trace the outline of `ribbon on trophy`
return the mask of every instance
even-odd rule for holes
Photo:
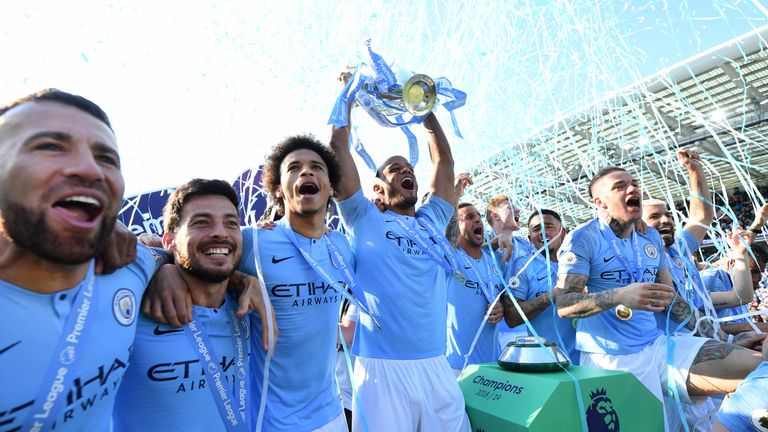
[[[450,113],[455,135],[462,138],[455,115],[454,110],[463,106],[466,101],[466,93],[454,88],[449,80],[443,77],[434,80],[427,75],[398,70],[397,74],[383,57],[371,49],[371,38],[365,41],[371,64],[361,63],[355,67],[353,75],[337,99],[328,122],[337,127],[347,126],[349,122],[349,104],[353,99],[380,125],[386,127],[399,127],[406,136],[409,144],[409,162],[415,166],[419,159],[417,138],[409,129],[408,125],[421,123],[437,105],[441,105]],[[355,132],[350,140],[356,151],[372,171],[376,170],[375,164]]]

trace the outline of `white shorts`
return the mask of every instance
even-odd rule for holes
[[[710,397],[692,397],[692,403],[682,403],[682,409],[685,420],[688,426],[688,431],[693,432],[710,432],[713,426],[713,422],[718,410]],[[665,395],[665,407],[670,431],[685,431],[678,411],[673,400]]]
[[[358,396],[353,402],[353,431],[365,431],[365,420],[370,432],[412,431],[433,432],[470,432],[470,425],[465,410],[465,403],[454,373],[443,355],[431,358],[416,360],[398,360],[358,357],[355,364],[354,381]]]
[[[671,377],[667,370],[667,336],[661,335],[653,343],[637,353],[618,355],[582,352],[580,360],[581,366],[596,367],[611,370],[624,371],[633,373],[637,379],[663,403],[665,402],[664,396],[667,392],[667,383],[671,378],[681,402],[690,404],[691,400],[688,394],[686,382],[689,370],[693,360],[701,347],[708,339],[704,338],[688,336],[672,336],[675,346],[673,358]],[[665,412],[665,422],[669,421]]]
[[[312,432],[348,432],[348,428],[345,417],[344,412],[332,420],[328,423],[320,427],[313,430]]]

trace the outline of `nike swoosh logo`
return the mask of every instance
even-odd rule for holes
[[[539,278],[537,278],[537,281],[541,281],[545,279],[547,279],[548,275],[544,275],[543,277]]]
[[[603,258],[604,263],[606,263],[610,261],[614,258],[616,257],[614,256],[610,256],[612,257],[605,259],[607,258]]]
[[[20,340],[6,347],[1,350],[0,351],[0,355],[1,355],[10,349],[17,345],[22,341]]]
[[[473,267],[469,266],[466,266],[465,264],[464,269],[470,269]]]
[[[161,330],[159,326],[156,326],[153,333],[158,336],[160,336],[168,334],[175,333],[183,331],[183,329],[181,329]]]
[[[284,258],[279,258],[281,259],[276,258],[276,256],[273,256],[271,261],[272,261],[273,264],[276,264],[289,259],[292,258],[293,258],[293,256],[289,256]]]

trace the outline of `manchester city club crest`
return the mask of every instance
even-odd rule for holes
[[[758,431],[764,432],[768,432],[768,409],[754,409],[751,413],[750,417],[753,427]]]
[[[116,292],[113,298],[113,313],[117,321],[124,326],[129,326],[136,320],[136,299],[134,293],[128,289],[122,288]]]
[[[644,248],[644,251],[648,258],[653,259],[657,258],[658,254],[658,250],[657,249],[654,245],[650,244],[646,244]]]
[[[520,282],[518,278],[513,276],[514,277],[511,277],[508,284],[510,288],[516,288],[520,286]]]
[[[683,268],[683,263],[681,259],[681,258],[676,256],[672,260],[675,266],[681,269]]]

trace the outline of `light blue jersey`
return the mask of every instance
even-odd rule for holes
[[[704,309],[705,301],[700,294],[708,295],[691,256],[699,248],[699,244],[691,234],[683,230],[680,236],[675,239],[675,243],[665,249],[666,258],[668,262],[668,268],[673,281],[674,287],[679,295],[690,305],[699,311]],[[666,328],[667,314],[663,312],[657,312],[656,317],[658,328],[664,333]],[[669,327],[670,333],[680,325],[670,318]],[[691,333],[685,329],[681,329],[681,333]]]
[[[606,236],[612,235],[611,229],[596,218],[579,226],[567,235],[558,253],[559,261],[558,275],[576,274],[588,276],[587,289],[592,294],[629,285],[634,281],[631,275],[632,270],[626,267],[609,242],[601,231],[601,224]],[[658,327],[653,312],[641,310],[633,310],[633,316],[625,321],[618,319],[613,308],[577,321],[576,348],[581,351],[617,355],[636,353],[652,343],[662,334]],[[658,272],[668,267],[661,238],[655,229],[649,227],[647,234],[635,233],[627,239],[617,239],[616,244],[625,260],[632,265],[636,265],[638,254],[641,261],[637,282],[654,282]],[[633,239],[636,235],[638,251],[633,244]]]
[[[552,290],[556,283],[558,268],[558,263],[549,261],[539,254],[528,265],[518,277],[517,282],[510,285],[513,295],[518,299],[525,301],[531,301],[548,292],[552,299]],[[557,343],[575,365],[579,363],[579,354],[575,348],[576,332],[571,318],[560,318],[555,307],[550,305],[529,321],[537,333],[548,341]]]
[[[98,291],[90,334],[83,346],[68,358],[79,360],[79,366],[61,386],[59,396],[64,402],[60,412],[50,414],[55,416],[54,431],[107,431],[111,429],[113,407],[118,388],[128,366],[130,349],[134,341],[138,304],[157,265],[155,257],[147,247],[139,245],[135,262],[109,275],[96,276],[93,290]],[[70,314],[79,312],[72,309],[74,299],[84,287],[83,283],[70,289],[52,294],[40,294],[0,281],[0,381],[3,389],[0,393],[0,431],[20,430],[42,384],[43,376],[54,355],[60,360],[65,353],[54,353],[65,321]]]
[[[528,260],[537,252],[535,247],[529,241],[522,238],[513,236],[511,239],[513,246],[513,253],[511,258],[508,262],[503,264],[499,261],[505,281],[509,287],[512,277],[517,276]],[[497,324],[498,332],[502,334],[507,333],[512,333],[527,332],[524,324],[513,329],[508,326],[504,320]]]
[[[715,292],[727,292],[733,289],[732,281],[729,275],[725,270],[718,268],[708,268],[700,273],[705,286],[710,293]],[[753,299],[744,299],[747,304],[729,308],[720,309],[716,311],[719,318],[729,317],[749,313],[748,303]],[[739,318],[727,322],[731,323],[748,322],[748,318]]]
[[[734,393],[723,403],[717,416],[719,421],[732,432],[761,431],[768,430],[768,382],[768,361],[764,361],[741,382]]]
[[[182,329],[159,324],[141,315],[139,319],[136,337],[130,359],[130,364],[123,378],[115,406],[115,432],[132,431],[225,430],[225,425],[205,377],[204,366],[200,364],[196,353]],[[195,321],[205,328],[210,344],[219,358],[218,362],[232,392],[230,396],[233,401],[238,401],[237,389],[234,385],[237,355],[232,335],[233,331],[228,304],[237,300],[229,299],[221,308],[207,308],[194,305]],[[246,351],[250,345],[245,337]]]
[[[467,279],[459,280],[452,274],[447,274],[448,285],[447,294],[448,309],[447,326],[448,334],[446,352],[447,360],[453,369],[463,369],[465,362],[465,358],[478,331],[490,304],[503,289],[503,285],[490,253],[483,249],[481,259],[473,259],[459,246],[457,253],[459,265],[463,265],[463,273]],[[497,326],[486,322],[471,354],[468,358],[467,364],[476,364],[496,361],[500,354],[496,331]]]
[[[428,231],[419,226],[416,219],[423,218],[439,232],[444,232],[455,208],[444,200],[434,195],[416,211],[416,217],[399,216],[381,212],[358,190],[354,195],[338,204],[343,223],[350,235],[357,260],[357,273],[364,288],[368,305],[384,331],[379,331],[368,314],[360,310],[360,319],[355,332],[354,354],[362,357],[407,360],[424,359],[444,355],[446,340],[446,272],[410,238],[394,217],[400,217],[403,222],[425,238],[430,238],[430,244],[435,244]]]
[[[263,275],[274,311],[279,334],[274,354],[270,364],[268,389],[264,422],[264,431],[308,431],[323,426],[341,414],[342,408],[334,373],[339,309],[343,297],[336,287],[329,285],[318,272],[314,270],[279,226],[271,230],[258,230],[258,248]],[[252,323],[252,346],[251,393],[257,400],[261,395],[266,354],[262,347],[262,328],[260,320],[253,318]],[[312,239],[295,234],[298,245],[311,255],[342,286],[344,280],[342,274],[333,264],[324,239]],[[240,264],[240,271],[256,275],[253,249],[254,229],[244,229],[243,234],[243,257]],[[341,252],[348,264],[354,265],[352,254],[345,237],[337,231],[325,234]],[[252,417],[255,424],[260,401],[254,400]],[[278,224],[291,230],[284,218]]]

